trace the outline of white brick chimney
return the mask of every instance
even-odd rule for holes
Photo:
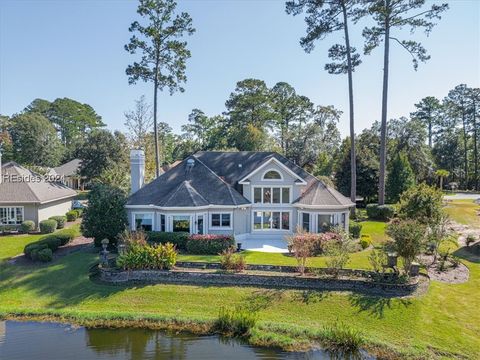
[[[135,150],[131,150],[130,154],[131,176],[131,192],[132,194],[139,190],[139,189],[143,187],[144,183],[145,173],[145,155],[143,150],[137,149]]]

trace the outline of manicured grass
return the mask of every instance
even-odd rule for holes
[[[142,319],[166,319],[173,318],[196,321],[213,321],[224,304],[254,306],[259,310],[260,322],[255,329],[254,342],[261,343],[274,334],[287,339],[304,340],[313,336],[321,328],[339,320],[361,330],[368,343],[384,345],[396,351],[425,358],[435,353],[445,353],[448,359],[456,354],[474,359],[480,346],[480,319],[478,290],[480,286],[480,258],[469,256],[464,252],[459,252],[471,270],[470,279],[466,284],[454,285],[432,282],[428,293],[420,298],[406,299],[377,298],[354,294],[321,292],[270,290],[250,288],[166,285],[144,285],[118,286],[98,284],[89,280],[88,269],[97,259],[97,255],[90,253],[75,253],[61,259],[57,262],[32,268],[0,264],[0,314],[53,314],[71,317],[97,319],[119,318]]]
[[[460,358],[477,359],[480,346],[480,295],[480,257],[475,257],[462,249],[455,252],[471,270],[468,283],[454,285],[432,281],[426,294],[417,298],[384,298],[345,293],[273,290],[244,287],[227,287],[172,285],[106,285],[93,282],[89,279],[88,270],[98,260],[98,255],[91,253],[74,253],[49,264],[33,266],[16,266],[0,262],[0,316],[22,315],[54,315],[97,325],[105,324],[112,319],[119,319],[121,324],[152,326],[143,320],[158,321],[175,320],[208,323],[215,321],[222,306],[244,306],[258,311],[260,321],[253,329],[250,341],[255,344],[274,344],[294,347],[316,339],[321,329],[338,321],[346,323],[359,330],[369,346],[375,345],[385,347],[388,354],[394,351],[410,358]],[[279,254],[268,254],[247,252],[248,261],[254,263],[295,263],[295,259]],[[369,251],[353,254],[359,258],[352,259],[351,267],[361,267]],[[6,258],[5,248],[0,247],[0,258]],[[311,261],[324,262],[325,258],[317,258]],[[217,257],[200,257],[212,261]],[[193,260],[194,256],[181,256]]]
[[[480,206],[471,200],[456,200],[454,201],[449,201],[445,207],[445,210],[450,217],[455,221],[462,224],[468,225],[473,227],[480,228],[480,216],[476,214],[480,211]]]
[[[364,221],[359,223],[362,224],[362,228],[361,235],[367,234],[371,235],[373,244],[375,245],[379,245],[385,242],[387,238],[385,234],[386,227],[388,222],[374,221]]]
[[[22,253],[25,246],[46,236],[42,234],[34,235],[24,235],[4,236],[0,237],[0,261],[13,257]],[[72,226],[79,232],[79,224]],[[60,232],[63,230],[57,230]]]

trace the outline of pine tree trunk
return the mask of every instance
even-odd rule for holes
[[[157,63],[155,70],[154,89],[154,138],[155,156],[155,160],[156,177],[157,179],[160,175],[159,151],[158,145],[158,141],[157,120],[157,105],[158,83],[158,60]]]
[[[353,203],[357,202],[356,201],[356,158],[355,139],[354,116],[353,82],[351,52],[349,37],[347,12],[346,7],[344,2],[342,2],[342,6],[344,22],[344,26],[345,42],[347,54],[348,77],[349,99],[349,114],[350,120],[351,158],[351,185],[350,198]],[[355,210],[353,207],[352,209],[353,213]]]
[[[390,1],[386,0],[386,8],[388,13],[385,22],[384,66],[383,81],[382,102],[381,125],[380,148],[380,160],[379,183],[378,201],[379,205],[383,205],[385,202],[385,188],[386,166],[386,143],[387,121],[387,110],[388,88],[389,59],[389,30],[390,32],[389,15]]]
[[[468,151],[467,136],[468,136],[467,132],[467,128],[465,112],[463,101],[462,102],[462,120],[463,134],[464,154],[464,186],[465,190],[468,189]]]
[[[476,102],[474,98],[473,103],[473,125],[474,147],[474,178],[475,176],[474,182],[475,190],[478,191],[479,189],[479,184],[478,163],[478,127],[476,121]]]

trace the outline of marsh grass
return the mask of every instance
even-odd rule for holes
[[[252,328],[254,327],[258,319],[257,313],[245,308],[239,307],[222,307],[219,312],[219,314],[214,326],[215,330],[225,335],[241,337],[248,337]]]
[[[365,342],[360,331],[342,322],[336,322],[332,324],[324,326],[321,333],[321,341],[323,346],[327,349],[331,351],[345,352],[347,353],[359,351]]]

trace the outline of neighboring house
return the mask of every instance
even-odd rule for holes
[[[38,227],[39,222],[52,216],[63,215],[70,210],[73,198],[77,195],[75,191],[62,184],[53,182],[48,182],[44,177],[29,170],[21,166],[14,162],[10,162],[2,165],[0,156],[0,226],[9,226],[16,227],[26,220],[33,220]]]
[[[80,171],[81,161],[80,159],[74,159],[58,167],[52,169],[49,174],[55,176],[59,176],[63,178],[63,183],[69,187],[75,190],[84,190],[84,183],[85,179],[79,175]]]
[[[282,239],[296,231],[297,225],[310,232],[321,232],[333,225],[348,229],[349,210],[354,204],[348,199],[284,157],[274,152],[199,152],[189,157],[148,184],[143,187],[144,175],[144,154],[142,150],[131,150],[132,193],[126,205],[131,229],[142,227],[146,230],[165,231],[184,231],[201,234],[234,234],[237,241]]]

